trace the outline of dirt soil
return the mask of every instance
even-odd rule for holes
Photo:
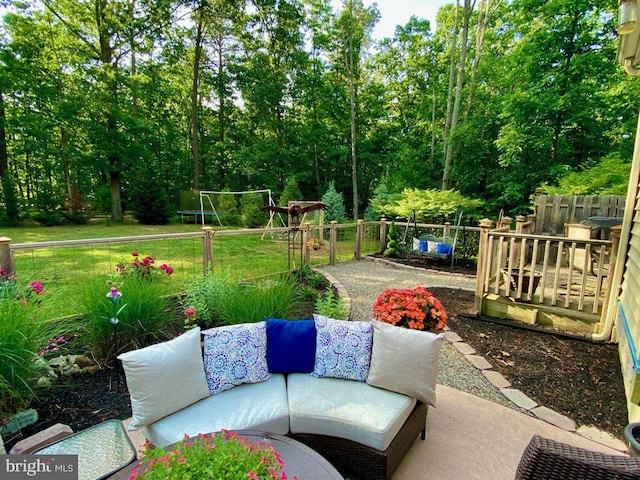
[[[627,423],[627,410],[617,346],[558,336],[548,332],[531,331],[520,328],[490,323],[489,319],[478,319],[458,314],[472,311],[473,299],[470,293],[435,287],[432,292],[440,299],[450,315],[448,326],[490,363],[494,369],[502,374],[517,388],[540,404],[572,418],[579,425],[594,426],[624,440],[623,431]]]
[[[471,311],[473,299],[469,292],[435,287],[432,292],[441,299],[449,315],[449,326],[484,357],[517,388],[537,402],[572,418],[580,425],[593,425],[621,439],[624,427],[627,423],[626,402],[621,377],[617,346],[563,338],[546,333],[534,332],[461,316]],[[108,370],[93,374],[84,374],[61,380],[52,388],[41,393],[38,401],[31,406],[39,412],[39,421],[15,435],[4,438],[8,450],[18,441],[57,423],[68,424],[75,432],[108,419],[125,419],[132,415],[125,385],[119,390],[110,387],[114,377]]]

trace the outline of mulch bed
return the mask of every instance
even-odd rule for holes
[[[472,312],[473,298],[469,292],[435,287],[432,292],[441,299],[449,315],[449,326],[484,357],[517,388],[540,404],[564,414],[575,420],[578,425],[593,425],[621,439],[624,427],[627,423],[626,401],[621,377],[617,345],[592,343],[490,323],[457,315]],[[39,413],[40,421],[12,437],[4,438],[8,450],[18,441],[57,423],[68,424],[75,432],[108,419],[124,419],[131,416],[128,393],[110,387],[113,375],[109,370],[92,374],[84,374],[61,380],[50,389],[42,392],[38,400],[33,406]]]
[[[501,325],[456,314],[471,312],[473,305],[473,297],[470,293],[435,287],[432,292],[440,299],[450,315],[448,326],[492,364],[494,369],[503,375],[518,389],[540,404],[572,418],[579,425],[594,426],[624,440],[623,431],[627,423],[627,409],[617,345],[591,342],[580,339],[567,338],[544,332],[526,330],[512,326]]]

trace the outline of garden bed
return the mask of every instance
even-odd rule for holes
[[[624,394],[616,345],[592,343],[559,337],[544,333],[527,331],[458,316],[472,310],[472,297],[465,291],[441,288],[430,289],[444,304],[450,316],[449,326],[484,357],[517,388],[541,404],[570,417],[580,425],[593,425],[621,439],[627,421],[626,400]],[[112,375],[110,371],[101,371],[94,374],[83,374],[58,381],[51,389],[41,392],[39,399],[33,406],[39,412],[40,420],[17,435],[5,438],[8,449],[18,441],[56,423],[68,424],[75,432],[111,418],[124,419],[131,415],[128,393],[109,388]]]

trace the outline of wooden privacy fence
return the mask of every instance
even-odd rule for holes
[[[612,276],[619,239],[619,230],[613,241],[589,239],[579,239],[512,232],[506,227],[491,230],[491,221],[486,219],[481,222],[475,297],[475,308],[479,313],[497,316],[516,318],[533,323],[551,324],[571,328],[576,327],[575,319],[582,323],[577,329],[592,333],[595,324],[599,322],[604,303],[608,296],[609,280]]]
[[[535,233],[549,235],[563,235],[565,223],[579,223],[591,217],[597,216],[602,217],[623,217],[626,198],[622,196],[556,195],[543,195],[540,187],[536,192],[534,212],[535,218]]]

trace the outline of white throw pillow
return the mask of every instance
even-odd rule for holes
[[[209,391],[205,375],[201,344],[200,328],[197,327],[172,340],[122,354],[117,357],[122,362],[130,395],[133,417],[128,429],[135,430],[152,423],[209,396]]]
[[[419,239],[414,237],[413,240],[413,250],[420,250],[420,241]]]
[[[436,334],[431,332],[408,329],[377,321],[373,321],[373,342],[371,363],[369,373],[366,381],[370,385],[414,397],[429,405],[435,406],[436,396],[435,392],[439,362],[439,354],[445,334]]]
[[[428,241],[428,246],[427,251],[430,253],[437,253],[438,247],[437,249],[438,243],[433,241]]]

